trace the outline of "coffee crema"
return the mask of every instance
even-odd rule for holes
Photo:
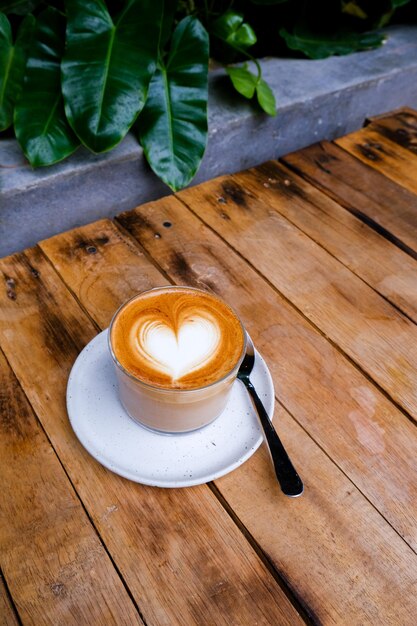
[[[167,389],[195,389],[209,385],[221,379],[231,372],[241,358],[244,347],[244,332],[240,321],[229,306],[212,294],[183,287],[169,287],[147,291],[131,299],[117,313],[111,325],[111,344],[114,355],[121,366],[130,374],[146,384]]]

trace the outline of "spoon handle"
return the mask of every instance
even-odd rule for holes
[[[284,494],[291,497],[295,497],[301,495],[304,489],[302,481],[294,467],[281,441],[272,424],[260,398],[250,380],[247,379],[243,381],[247,388],[255,405],[263,429],[278,481]]]

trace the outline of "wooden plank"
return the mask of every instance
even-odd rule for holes
[[[369,127],[390,140],[407,149],[414,154],[417,154],[417,111],[405,107],[388,115],[374,117],[370,119]]]
[[[2,407],[0,415],[0,489],[2,496],[2,505],[0,509],[0,557],[2,570],[9,583],[9,588],[24,624],[44,625],[96,623],[115,624],[143,624],[116,571],[97,536],[45,434],[41,428],[2,353],[0,351],[0,383]]]
[[[283,161],[356,216],[384,236],[406,251],[417,259],[417,200],[416,196],[352,156],[337,146],[328,142],[323,142],[286,156]]]
[[[0,573],[0,622],[2,626],[18,626],[19,624],[18,618],[7,590],[2,576]]]
[[[417,421],[417,352],[409,349],[417,340],[417,327],[327,252],[284,218],[266,202],[239,184],[236,179],[224,177],[184,191],[179,196],[204,220],[248,260],[287,298],[312,322],[370,375],[392,397]]]
[[[299,597],[304,599],[321,623],[374,623],[376,618],[387,623],[392,610],[391,601],[397,606],[398,600],[392,592],[398,581],[391,586],[387,580],[409,566],[415,568],[415,558],[402,548],[398,537],[373,507],[377,507],[417,550],[417,526],[415,510],[417,467],[415,456],[416,429],[393,405],[269,285],[235,253],[177,200],[171,197],[141,207],[118,218],[175,282],[214,289],[237,309],[256,344],[268,362],[279,398],[302,427],[282,408],[278,407],[275,419],[280,433],[305,482],[305,495],[293,502],[279,495],[264,448],[238,470],[216,482],[227,502]],[[397,562],[389,572],[378,558],[383,571],[374,572],[374,554],[382,553]],[[365,499],[348,479],[346,475],[366,494]],[[401,618],[410,623],[410,616],[405,613]],[[306,435],[307,430],[319,445]],[[342,473],[330,460],[342,467]],[[360,585],[363,593],[355,593]]]
[[[234,177],[241,186],[259,196],[285,217],[313,239],[377,291],[417,323],[417,259],[412,258],[332,200],[281,165],[276,162],[270,162]],[[315,150],[307,149],[308,158],[303,156],[303,151],[290,156],[290,165],[297,161],[297,170],[302,170],[305,157],[310,163],[321,149],[314,145]]]
[[[388,139],[369,126],[356,132],[335,140],[335,143],[352,154],[357,158],[381,173],[388,178],[417,195],[417,155],[412,153],[407,149]]]
[[[94,461],[82,447],[71,430],[65,410],[65,392],[69,371],[80,350],[95,333],[94,327],[39,249],[35,248],[0,261],[0,268],[5,279],[0,295],[0,340],[10,362],[109,552],[137,602],[146,623],[167,625],[200,624],[202,615],[208,624],[229,625],[227,616],[231,611],[239,625],[252,620],[261,624],[301,624],[301,620],[282,590],[207,486],[181,490],[161,490],[132,483],[110,472]],[[121,246],[121,236],[110,226],[106,229],[102,224],[97,226],[95,254],[77,243],[71,252],[70,261],[76,267],[78,258],[83,255],[91,273],[96,272],[96,284],[88,289],[85,283],[83,293],[95,291],[100,281],[102,251]],[[104,283],[124,291],[134,287],[134,273],[126,283],[116,267],[111,266],[112,280],[103,272]],[[135,280],[143,286],[142,259],[129,246],[123,258],[123,264],[139,259]],[[107,311],[103,298],[98,297],[97,302]],[[225,563],[230,565],[225,573]]]

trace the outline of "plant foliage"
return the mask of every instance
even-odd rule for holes
[[[161,54],[160,62],[151,82],[148,98],[144,109],[139,119],[139,138],[145,154],[152,168],[159,177],[174,190],[178,190],[185,186],[196,172],[204,153],[207,139],[207,76],[209,45],[207,32],[197,18],[189,16],[182,19],[174,31],[169,52],[164,58]]]
[[[276,113],[275,96],[262,75],[259,56],[289,54],[321,59],[334,54],[346,54],[379,46],[385,40],[379,29],[403,11],[416,10],[417,0],[237,0],[0,0],[0,132],[12,128],[28,160],[33,167],[53,164],[72,154],[81,144],[96,154],[115,147],[133,126],[152,170],[172,189],[179,190],[190,182],[199,167],[207,142],[207,115],[209,55],[224,64],[232,87],[245,98],[256,101],[260,111],[272,116]]]
[[[64,44],[65,21],[62,15],[54,8],[48,7],[37,17],[33,40],[27,60],[25,79],[20,97],[15,107],[14,122],[16,136],[27,158],[33,166],[50,165],[59,161],[72,154],[79,145],[79,141],[71,129],[65,116],[63,96],[61,90],[60,67]]]

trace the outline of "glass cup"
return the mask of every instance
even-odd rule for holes
[[[141,294],[136,294],[119,308],[114,315],[109,328],[108,339],[110,352],[115,366],[120,401],[130,417],[140,424],[154,430],[165,433],[182,433],[192,431],[207,425],[216,419],[225,409],[235,379],[246,350],[246,333],[238,316],[233,312],[240,325],[243,335],[243,347],[238,359],[231,370],[224,376],[206,386],[190,389],[165,388],[147,383],[126,370],[117,358],[112,345],[112,327],[119,313]],[[149,290],[143,293],[163,291],[180,287],[181,286],[166,286]],[[205,291],[189,287],[180,288],[204,293]]]

